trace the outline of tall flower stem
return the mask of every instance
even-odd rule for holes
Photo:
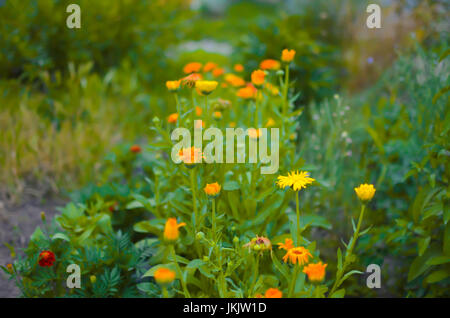
[[[191,112],[191,117],[192,125],[194,125],[195,115],[195,105],[194,92],[194,88],[192,88],[191,91],[191,105],[192,103]]]
[[[256,254],[256,259],[254,262],[254,271],[253,269],[254,275],[254,279],[252,280],[252,284],[250,288],[250,293],[252,293],[252,294],[248,296],[253,298],[254,288],[258,279],[259,271],[259,261],[260,255],[258,254]]]
[[[215,200],[213,197],[212,202],[212,235],[214,241],[215,241],[216,235],[216,209]]]
[[[283,117],[282,126],[282,132],[284,135],[285,129],[285,124],[284,124],[287,113],[288,99],[289,76],[289,64],[287,64],[285,68],[285,77],[283,91],[283,102],[282,113]]]
[[[359,233],[363,218],[366,206],[365,204],[362,204],[358,222],[357,227],[354,233],[349,246],[348,247],[345,255],[343,264],[341,269],[337,271],[336,279],[330,292],[329,291],[329,296],[331,296],[341,284],[341,279],[345,272],[347,266],[351,263],[350,258],[351,256],[357,240],[359,236]]]
[[[288,291],[288,298],[292,298],[294,292],[297,279],[298,273],[299,273],[300,265],[294,264],[294,267],[293,278],[290,283]]]
[[[259,113],[258,115],[259,101],[258,103],[260,91],[259,90],[256,92],[255,105],[255,111],[254,124],[254,128],[257,129],[258,125],[258,117]]]
[[[167,288],[166,286],[162,286],[162,290],[163,298],[168,298],[168,293]]]
[[[299,246],[301,242],[301,235],[300,222],[300,218],[299,201],[299,191],[297,191],[295,192],[296,200],[296,210],[297,228],[297,245]]]
[[[170,246],[171,252],[175,266],[178,273],[181,284],[183,289],[184,295],[186,298],[190,298],[190,295],[186,285],[186,283],[184,280],[182,272],[176,259],[176,255],[174,246],[172,243]]]
[[[199,222],[198,215],[197,207],[196,190],[196,180],[195,167],[190,170],[190,172],[191,186],[193,207],[195,220],[195,224],[194,226],[196,232],[198,229]]]

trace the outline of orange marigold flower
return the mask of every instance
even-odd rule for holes
[[[327,265],[328,264],[322,264],[322,262],[317,262],[319,263],[313,264],[311,263],[304,267],[303,271],[308,277],[309,281],[314,282],[320,282],[324,280],[325,276],[325,269]]]
[[[287,63],[291,62],[294,58],[296,53],[296,51],[292,49],[291,50],[285,49],[282,51],[282,55],[281,59],[283,62],[287,62]]]
[[[181,82],[182,86],[188,87],[191,88],[195,87],[195,85],[196,81],[204,79],[202,78],[204,77],[200,74],[196,73],[193,73],[181,79]]]
[[[214,77],[218,77],[225,73],[225,70],[222,68],[217,68],[213,69],[212,73]]]
[[[174,81],[166,81],[166,86],[169,91],[173,92],[177,91],[180,87],[181,82],[180,80],[176,80]]]
[[[229,125],[230,128],[232,128],[236,127],[236,123],[234,122],[230,122]]]
[[[178,113],[171,113],[173,114],[169,115],[167,121],[172,124],[177,122],[179,115]]]
[[[197,116],[201,116],[202,114],[202,108],[198,106],[195,107],[195,112]]]
[[[184,73],[188,74],[193,73],[199,72],[201,70],[202,66],[202,64],[197,62],[192,62],[187,64],[186,64],[183,69]]]
[[[288,238],[286,238],[284,243],[277,243],[279,249],[283,249],[287,251],[292,248],[294,248],[293,241],[292,239]]]
[[[174,241],[178,239],[179,235],[179,228],[186,225],[187,224],[183,222],[179,224],[178,224],[176,218],[169,218],[166,222],[164,230],[164,238],[169,241]]]
[[[300,246],[301,247],[295,247],[288,250],[286,254],[283,258],[283,260],[286,264],[289,260],[290,263],[295,265],[296,264],[303,265],[309,261],[309,257],[313,257],[312,256],[309,251],[305,248]]]
[[[216,182],[211,184],[206,184],[205,189],[204,187],[204,192],[209,196],[213,197],[217,196],[220,192],[221,190],[221,186]]]
[[[264,296],[262,294],[259,293],[255,294],[256,295],[252,298],[263,298]]]
[[[138,145],[133,145],[130,147],[130,151],[133,153],[140,153],[142,150],[140,146]]]
[[[227,74],[225,77],[225,81],[231,85],[231,86],[236,87],[240,87],[245,85],[246,83],[244,79],[234,74]]]
[[[200,149],[193,146],[190,148],[186,148],[180,149],[179,154],[179,156],[180,160],[188,166],[192,166],[197,163],[200,163],[203,157],[203,153],[202,153],[201,149]]]
[[[246,99],[255,99],[257,94],[257,90],[251,83],[244,88],[240,88],[237,92],[236,95],[241,98]]]
[[[208,62],[204,65],[203,70],[203,72],[209,72],[216,68],[217,66],[217,64],[212,62]]]
[[[260,69],[265,70],[276,70],[280,69],[280,62],[276,60],[272,59],[265,59],[267,60],[263,60],[260,64]]]
[[[55,261],[56,260],[55,255],[52,251],[46,250],[48,251],[42,251],[39,255],[38,260],[38,264],[42,267],[52,267]]]
[[[265,296],[265,298],[282,298],[282,292],[276,288],[270,288],[266,291]]]
[[[222,112],[218,111],[214,111],[216,112],[213,112],[213,117],[218,120],[222,118]]]
[[[242,64],[235,64],[234,67],[234,71],[239,72],[245,71],[244,70],[244,68]]]
[[[176,274],[175,276],[175,272],[167,268],[161,267],[156,270],[154,274],[154,277],[157,283],[160,284],[164,285],[165,284],[169,284],[174,281]]]
[[[266,73],[262,70],[256,70],[252,72],[251,77],[252,83],[257,86],[262,86],[260,85],[264,84],[265,78]]]

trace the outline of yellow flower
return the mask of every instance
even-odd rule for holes
[[[91,283],[94,284],[96,283],[97,279],[95,275],[91,275],[90,278]]]
[[[242,72],[244,69],[243,65],[241,64],[235,64],[234,67],[234,71],[238,72]]]
[[[200,81],[196,81],[195,86],[202,94],[207,95],[208,95],[213,92],[216,88],[218,84],[218,82],[216,81],[210,81],[198,80]]]
[[[178,113],[173,113],[170,115],[169,116],[167,120],[169,124],[170,123],[172,124],[177,122],[179,114],[178,116]]]
[[[290,263],[295,265],[296,264],[303,265],[309,262],[309,257],[313,257],[310,253],[306,248],[302,247],[295,247],[290,249],[289,249],[286,254],[283,258],[283,260],[286,264],[289,260]]]
[[[280,62],[276,60],[270,59],[265,59],[267,60],[263,60],[260,64],[260,68],[263,70],[276,70],[280,69]]]
[[[220,192],[221,190],[221,186],[216,182],[211,184],[206,184],[205,189],[204,187],[204,192],[209,196],[213,197],[217,196]]]
[[[354,189],[357,195],[361,201],[365,201],[366,202],[370,201],[373,197],[376,191],[376,190],[372,184],[361,184],[360,186]]]
[[[181,81],[179,80],[175,80],[177,81],[166,81],[166,85],[167,89],[171,92],[173,92],[177,91],[180,87]]]
[[[314,282],[322,282],[325,277],[325,269],[327,265],[328,264],[322,264],[322,262],[319,262],[315,264],[310,264],[304,267],[303,271],[308,277],[309,281]]]
[[[275,126],[276,122],[271,118],[269,118],[266,124],[266,127],[271,127]]]
[[[285,49],[282,52],[282,61],[287,63],[291,62],[294,58],[296,53],[296,51],[292,49],[291,50]]]
[[[197,62],[192,62],[187,64],[186,64],[183,69],[184,73],[188,74],[193,73],[199,72],[201,70],[202,66],[202,64]]]
[[[208,64],[207,62],[203,68],[203,72],[209,72],[216,68],[217,66],[217,64],[212,62],[208,62]]]
[[[316,180],[314,179],[309,177],[309,172],[304,171],[298,172],[299,171],[288,172],[288,176],[278,176],[278,179],[277,184],[280,188],[291,187],[294,191],[298,191],[302,189],[302,188],[306,188],[308,184],[310,184]]]
[[[285,241],[285,243],[277,243],[279,249],[283,249],[287,251],[292,248],[294,248],[293,241],[292,239],[288,238],[286,238]]]
[[[222,118],[222,113],[219,111],[215,111],[214,113],[213,111],[213,116],[214,118],[219,120],[220,119]]]
[[[193,146],[189,148],[180,149],[178,156],[179,155],[180,160],[188,166],[192,166],[197,163],[200,163],[203,157],[203,153],[202,153],[201,149],[200,149]]]
[[[266,291],[265,296],[265,298],[282,298],[282,292],[276,288],[270,288]]]
[[[187,224],[183,222],[179,224],[178,225],[176,218],[169,218],[166,222],[164,230],[164,238],[169,241],[174,241],[178,239],[179,235],[179,228],[186,225]]]
[[[265,80],[265,77],[266,73],[262,70],[256,70],[252,72],[251,77],[252,83],[257,86],[259,86],[263,84]]]
[[[175,272],[167,268],[162,267],[160,268],[159,268],[155,271],[154,276],[155,279],[158,284],[169,284],[174,281],[176,274],[175,276]]]

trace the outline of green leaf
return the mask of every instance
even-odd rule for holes
[[[240,186],[238,182],[234,181],[228,181],[224,183],[223,188],[223,189],[227,191],[231,191],[240,189]]]
[[[330,298],[343,298],[345,295],[345,289],[340,289],[338,290],[331,295]]]
[[[422,255],[417,257],[416,258],[412,263],[408,274],[408,282],[410,282],[418,277],[426,271],[430,266],[428,262],[429,259],[435,256],[440,254],[438,248],[434,247],[429,249]]]
[[[57,234],[53,235],[52,240],[54,240],[59,239],[64,240],[68,242],[70,242],[70,240],[68,236],[66,234],[62,233],[55,233]]]
[[[418,251],[419,256],[423,255],[423,254],[427,248],[431,240],[431,237],[425,237],[427,238],[423,238],[419,239],[418,247],[419,251],[419,253]]]
[[[447,278],[448,277],[450,276],[450,272],[446,270],[437,270],[439,271],[435,271],[426,277],[425,281],[428,283],[435,283]]]

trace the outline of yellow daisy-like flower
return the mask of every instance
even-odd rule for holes
[[[169,284],[174,281],[175,277],[176,276],[174,271],[170,270],[171,269],[161,267],[156,270],[154,274],[154,277],[157,283],[160,284],[164,285],[165,284]]]
[[[209,196],[213,197],[217,196],[220,192],[221,190],[221,186],[216,182],[211,184],[206,184],[205,189],[204,187],[204,192]]]
[[[298,191],[302,189],[302,188],[306,188],[307,186],[315,181],[315,179],[309,177],[309,172],[304,171],[300,171],[300,173],[297,171],[293,171],[288,173],[288,176],[278,176],[278,179],[277,184],[280,188],[291,187],[294,191]]]
[[[360,186],[354,189],[356,193],[360,200],[366,202],[370,201],[373,197],[376,191],[376,190],[372,184],[361,184]]]
[[[315,264],[308,264],[308,265],[304,267],[303,271],[308,277],[309,281],[314,282],[320,282],[324,280],[325,276],[325,269],[327,265],[328,264],[322,264],[322,262],[319,262]]]
[[[173,81],[166,81],[166,85],[167,89],[171,92],[173,92],[177,91],[180,87],[181,82],[180,80],[177,80]]]
[[[285,49],[282,52],[282,61],[287,63],[291,62],[294,58],[296,53],[296,51],[292,49],[291,50]]]
[[[293,241],[292,239],[288,238],[286,238],[284,243],[277,243],[279,249],[283,249],[287,251],[290,249],[294,248]]]
[[[169,218],[166,222],[163,235],[166,240],[170,241],[174,241],[178,239],[179,235],[179,228],[186,225],[187,224],[183,222],[179,224],[178,224],[176,218]]]
[[[300,246],[301,247],[295,247],[288,250],[286,254],[283,258],[283,260],[286,264],[289,260],[289,262],[294,265],[298,263],[300,266],[305,264],[308,263],[310,256],[312,259],[312,256],[308,249],[305,248]]]
[[[208,95],[214,91],[217,87],[218,83],[217,81],[210,81],[198,80],[200,81],[196,81],[195,86],[203,95]]]

